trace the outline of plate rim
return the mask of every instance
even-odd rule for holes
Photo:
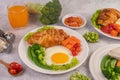
[[[38,29],[42,28],[44,26],[40,26],[32,30],[31,30],[24,35],[21,39],[18,46],[18,52],[19,56],[23,63],[29,67],[29,68],[38,72],[44,73],[47,74],[60,74],[69,72],[79,67],[85,62],[88,57],[89,53],[89,49],[88,44],[81,34],[74,30],[61,26],[53,25],[54,27],[59,29],[60,26],[60,29],[64,29],[62,30],[66,29],[76,33],[80,35],[79,36],[83,37],[82,38],[83,41],[84,39],[84,45],[85,43],[87,50],[86,48],[87,51],[86,56],[82,62],[81,62],[76,66],[67,70],[60,72],[56,72],[58,71],[51,73],[39,71],[28,65],[27,62],[24,61],[20,54],[20,48],[19,50],[20,46],[20,45],[24,39],[24,38],[29,32],[33,32],[37,30]],[[42,68],[38,67],[41,69],[44,69]],[[35,65],[35,66],[39,67],[36,65]],[[52,26],[51,24],[50,26]],[[44,70],[46,70],[45,68]],[[36,24],[36,26],[37,26],[37,25]]]
[[[94,25],[90,19],[90,22],[92,26],[93,27],[95,27],[93,28],[101,34],[109,38],[113,39],[120,40],[120,37],[114,37],[108,34],[101,31],[101,30],[94,26]],[[92,18],[92,17],[91,16],[91,18]]]
[[[94,29],[96,30],[103,35],[110,38],[120,40],[120,38],[118,37],[114,37],[101,31],[101,30],[97,28],[93,25]]]
[[[93,56],[94,58],[97,52],[98,53],[101,49],[105,49],[110,47],[113,46],[112,49],[115,47],[116,49],[116,47],[120,47],[120,44],[108,44],[95,50],[90,57],[89,62],[89,69],[92,76],[95,80],[98,80],[98,78],[97,74],[95,74],[94,70],[92,70],[93,65],[90,63],[93,63],[92,58],[93,60]],[[103,53],[103,55],[107,54],[108,53]],[[100,61],[101,63],[102,58]],[[98,66],[99,68],[101,67],[99,66]],[[107,78],[105,79],[107,80]],[[101,53],[102,53],[102,52],[101,51]],[[102,74],[102,73],[101,72],[101,74]],[[104,76],[104,78],[105,78],[105,77]],[[99,78],[99,80],[100,80],[100,79]]]

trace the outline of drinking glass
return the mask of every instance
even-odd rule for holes
[[[26,4],[19,3],[15,3],[8,6],[8,18],[10,23],[13,29],[14,28],[15,29],[27,27],[28,21],[28,11],[25,5]]]

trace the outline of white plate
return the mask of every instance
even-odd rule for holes
[[[101,70],[100,67],[101,62],[103,58],[106,54],[108,54],[109,51],[115,48],[120,47],[120,44],[110,44],[112,45],[108,45],[100,48],[95,51],[90,58],[89,65],[90,71],[92,75],[95,80],[109,80],[103,76],[105,75],[103,75]]]
[[[103,35],[104,35],[108,37],[113,39],[117,39],[120,40],[120,37],[114,37],[109,34],[102,32],[100,29],[96,28],[93,24],[93,26],[95,29],[96,30]]]
[[[57,26],[54,28],[63,29],[67,34],[75,36],[79,39],[81,40],[81,46],[82,50],[77,57],[80,62],[77,66],[74,67],[64,71],[58,71],[48,70],[41,68],[37,66],[30,60],[29,59],[27,55],[27,50],[28,46],[29,46],[27,42],[24,41],[24,38],[25,36],[22,38],[19,44],[18,50],[19,54],[20,57],[23,62],[29,67],[34,70],[42,73],[51,74],[59,74],[68,72],[73,70],[77,68],[82,65],[85,61],[87,59],[89,50],[88,45],[84,38],[81,36],[83,35],[81,35],[77,32],[68,28],[63,27],[59,26]],[[37,30],[39,28],[35,29],[29,32],[33,32]]]

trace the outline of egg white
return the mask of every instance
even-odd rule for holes
[[[63,46],[52,46],[54,47],[50,47],[45,50],[45,57],[44,58],[47,64],[50,65],[52,64],[57,65],[61,65],[70,63],[72,58],[73,58],[72,53],[69,49]],[[61,64],[53,63],[51,57],[52,59],[52,55],[53,55],[58,52],[59,52],[64,53],[68,55],[69,59],[66,63]]]

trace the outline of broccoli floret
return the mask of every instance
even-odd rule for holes
[[[46,5],[37,4],[33,3],[30,3],[26,4],[27,8],[28,8],[28,12],[32,14],[40,14],[40,19],[41,23],[46,24],[44,25],[52,24],[56,23],[59,19],[60,13],[61,15],[62,8],[60,3],[59,0],[51,0],[53,1],[49,1]]]

